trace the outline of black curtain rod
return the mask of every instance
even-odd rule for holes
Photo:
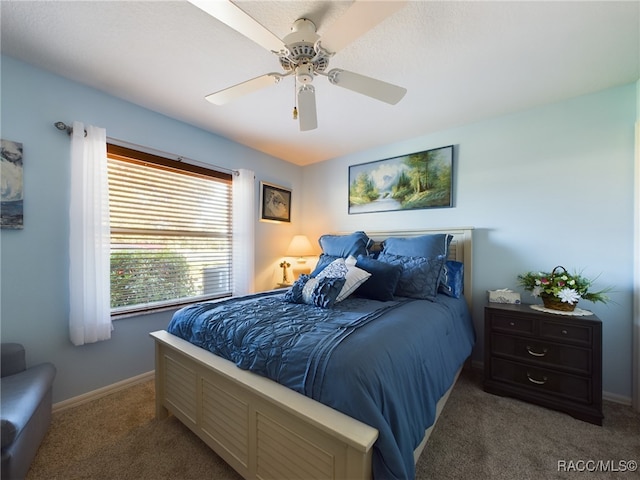
[[[238,175],[240,173],[236,170],[218,166],[178,156],[175,160],[207,168],[215,168],[222,171],[225,171],[234,175]],[[114,144],[143,151],[146,150],[152,150],[137,145],[115,139],[106,138]],[[56,128],[62,131],[66,131],[69,136],[73,133],[73,128],[61,121],[59,121],[54,123]],[[174,155],[154,150],[152,154],[159,154],[160,156],[164,156],[171,159],[175,157]],[[87,137],[87,131],[85,128],[84,132],[84,136]]]
[[[57,121],[59,122],[54,123],[55,127],[60,130],[62,131],[66,131],[68,135],[71,135],[73,131],[72,127],[67,125],[63,122],[61,121]],[[87,135],[87,131],[85,128],[84,133],[85,138]]]

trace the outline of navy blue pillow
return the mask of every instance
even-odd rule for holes
[[[362,231],[358,231],[351,234],[345,235],[323,235],[318,240],[324,254],[336,257],[346,258],[350,256],[367,255],[369,246],[372,244],[372,240]]]
[[[390,237],[384,241],[382,253],[404,256],[415,257],[426,257],[433,258],[441,255],[448,256],[448,250],[453,236],[449,234],[429,234],[420,236],[406,238]]]
[[[439,291],[454,298],[460,298],[463,293],[464,265],[460,262],[450,260],[445,262],[443,269]]]
[[[355,294],[359,296],[376,300],[383,301],[393,300],[395,291],[402,272],[402,266],[379,261],[367,256],[361,255],[357,257],[356,266],[370,273],[371,277],[356,290]]]
[[[312,278],[306,274],[301,274],[298,279],[286,293],[284,299],[290,303],[308,304],[323,308],[332,308],[341,290],[345,283],[345,278],[324,277],[320,279]]]
[[[377,260],[394,265],[401,265],[403,270],[396,288],[395,295],[412,298],[425,299],[434,301],[437,295],[440,282],[440,276],[446,258],[442,255],[433,258],[404,256],[387,254],[382,252]]]

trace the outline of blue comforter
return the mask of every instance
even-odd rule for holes
[[[452,384],[456,372],[471,352],[476,337],[465,302],[439,294],[436,302],[400,298],[389,303],[351,297],[329,309],[285,302],[282,293],[271,292],[217,302],[195,304],[176,312],[167,331],[233,362],[240,367],[267,377],[378,429],[379,433],[373,452],[373,478],[402,479],[415,477],[413,451],[421,441],[425,430],[434,422],[436,402]]]

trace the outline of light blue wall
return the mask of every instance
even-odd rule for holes
[[[585,274],[600,275],[599,285],[616,285],[611,306],[584,304],[604,320],[604,390],[627,399],[631,391],[631,308],[633,236],[633,127],[636,117],[636,85],[629,85],[548,106],[391,145],[302,168],[265,155],[209,133],[11,59],[2,56],[1,137],[24,143],[25,177],[25,228],[21,231],[0,231],[0,332],[2,340],[23,342],[28,350],[28,362],[53,361],[59,369],[54,388],[54,401],[58,402],[153,369],[153,346],[147,332],[167,327],[171,312],[116,321],[112,340],[74,348],[68,339],[67,316],[68,222],[66,216],[69,191],[69,138],[52,126],[55,121],[79,121],[107,128],[107,136],[231,168],[249,168],[256,171],[256,182],[262,180],[294,188],[293,225],[256,222],[256,277],[258,290],[272,287],[274,268],[292,235],[303,231],[313,237],[329,231],[356,229],[375,230],[468,225],[476,227],[474,257],[474,315],[480,344],[482,340],[482,307],[486,289],[515,286],[515,276],[524,270],[553,268],[556,264],[585,269]],[[459,146],[455,173],[456,207],[450,209],[356,215],[347,215],[347,166],[451,144]],[[481,359],[479,348],[474,357]]]
[[[580,270],[589,276],[599,276],[596,286],[615,286],[611,305],[582,302],[579,307],[591,310],[604,321],[604,391],[627,400],[631,397],[631,354],[633,266],[634,130],[636,103],[636,85],[631,84],[539,108],[445,131],[305,167],[305,189],[304,215],[315,222],[306,224],[306,230],[313,238],[327,231],[410,229],[429,227],[475,226],[473,273],[474,291],[473,314],[479,341],[473,358],[482,362],[483,310],[487,290],[506,287],[517,289],[516,275],[527,270],[549,270],[558,265]],[[347,209],[349,166],[451,144],[458,146],[455,170],[455,208],[349,215]],[[531,303],[535,300],[523,291],[523,299]]]
[[[116,321],[112,340],[78,347],[73,347],[68,338],[68,245],[69,155],[70,141],[67,135],[55,129],[53,123],[59,120],[69,124],[76,120],[106,128],[109,137],[229,168],[247,168],[256,171],[256,209],[258,202],[258,181],[262,180],[286,186],[301,192],[302,168],[265,155],[204,131],[43,71],[8,57],[2,57],[1,137],[23,143],[24,152],[24,230],[2,230],[0,234],[1,289],[0,330],[2,340],[25,343],[28,364],[52,360],[59,370],[54,385],[54,402],[61,401],[154,369],[153,345],[147,333],[167,327],[172,311]],[[285,249],[288,241],[300,228],[299,224],[286,225],[255,222],[260,248],[256,249],[256,270],[258,289],[271,288],[273,265]],[[300,200],[294,197],[292,219],[300,218]]]

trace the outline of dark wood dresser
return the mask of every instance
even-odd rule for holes
[[[574,417],[598,425],[602,425],[602,323],[595,315],[585,316],[572,316],[553,314],[537,311],[527,305],[493,304],[485,306],[485,339],[484,388],[487,392],[516,398],[570,414]]]

